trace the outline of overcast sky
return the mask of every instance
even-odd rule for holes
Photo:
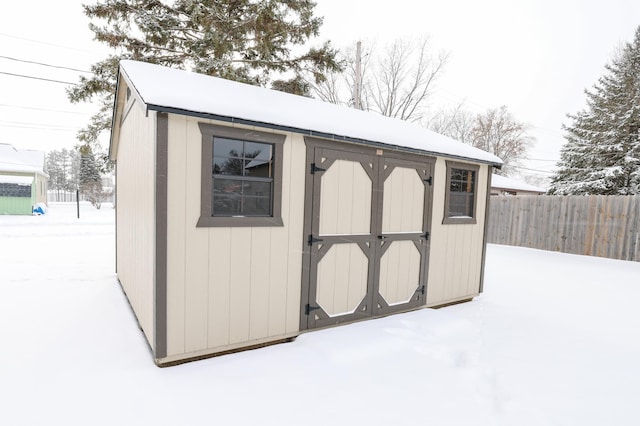
[[[320,39],[330,39],[338,48],[353,44],[359,39],[366,43],[383,44],[396,38],[430,34],[434,51],[443,50],[450,52],[450,60],[431,99],[432,105],[456,104],[463,100],[468,109],[476,113],[505,104],[517,119],[530,124],[537,142],[525,167],[537,170],[551,170],[563,142],[561,128],[567,113],[573,113],[585,106],[584,89],[591,87],[601,75],[614,50],[622,43],[631,40],[636,27],[640,24],[640,2],[629,0],[586,1],[570,0],[464,0],[444,2],[412,0],[377,1],[373,0],[317,0],[317,15],[325,16]],[[4,2],[0,16],[0,73],[12,73],[68,82],[76,82],[80,72],[18,62],[10,58],[88,70],[89,65],[105,56],[107,49],[93,42],[79,1],[32,0],[28,2]],[[76,131],[86,123],[92,110],[90,105],[72,106],[66,99],[63,83],[0,74],[0,143],[10,143],[18,147],[47,150],[74,146]]]

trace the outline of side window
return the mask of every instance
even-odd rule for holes
[[[477,187],[477,178],[479,170],[479,166],[462,163],[447,162],[447,177],[445,199],[445,212],[443,224],[476,224]]]
[[[272,216],[273,208],[272,204],[273,184],[273,162],[274,146],[270,144],[260,143],[243,140],[213,137],[213,163],[212,178],[213,182],[212,205],[212,216],[218,217],[233,216]]]
[[[282,166],[284,135],[199,123],[202,136],[202,173],[201,214],[197,227],[271,226],[282,226],[281,210]]]

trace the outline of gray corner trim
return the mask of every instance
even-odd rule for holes
[[[154,305],[154,325],[155,359],[166,357],[167,353],[167,224],[167,213],[168,191],[167,186],[168,176],[168,115],[164,113],[157,113],[156,118],[156,135],[155,204],[155,268]]]
[[[238,118],[216,114],[200,112],[152,104],[146,104],[148,110],[153,110],[159,112],[164,112],[194,117],[246,125],[300,134],[307,136],[340,142],[348,142],[392,151],[455,159],[463,161],[470,161],[482,164],[488,164],[500,168],[501,164],[493,162],[460,156],[429,151],[414,148],[399,146],[381,142],[322,132],[294,127]]]
[[[250,129],[235,128],[205,123],[198,123],[202,136],[201,175],[201,206],[200,217],[196,225],[198,227],[244,227],[283,226],[281,210],[282,204],[283,145],[286,140],[286,135],[262,132]],[[211,172],[213,153],[213,137],[223,137],[274,144],[274,163],[272,216],[266,217],[215,217],[211,216],[212,196],[212,185]]]
[[[486,255],[486,251],[488,235],[488,229],[490,209],[491,191],[491,184],[493,171],[491,165],[488,168],[488,175],[487,190],[485,206],[485,216],[483,234],[481,266],[479,289],[479,293],[483,293],[484,282],[484,278]]]
[[[462,163],[450,161],[446,161],[446,172],[445,193],[443,221],[442,224],[446,225],[453,224],[477,224],[477,208],[478,202],[477,198],[478,190],[478,180],[480,167],[478,164]],[[476,177],[474,184],[474,195],[473,216],[470,218],[453,218],[447,216],[450,197],[450,187],[451,169],[456,168],[475,171]]]

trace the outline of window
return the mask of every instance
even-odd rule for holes
[[[12,197],[27,198],[31,197],[31,185],[20,184],[14,183],[0,182],[0,197]]]
[[[199,123],[202,136],[202,175],[201,216],[197,226],[201,227],[226,226],[282,226],[281,213],[282,147],[285,139],[284,135]]]
[[[273,170],[273,145],[232,139],[213,137],[213,173],[212,216],[272,216]]]
[[[444,224],[476,224],[475,214],[476,208],[477,182],[477,177],[479,170],[479,166],[460,163],[447,162],[447,178],[445,200],[445,209]]]

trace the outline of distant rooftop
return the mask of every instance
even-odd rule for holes
[[[39,174],[44,174],[45,153],[41,151],[25,149],[19,149],[10,144],[0,143],[0,172],[41,173]]]
[[[504,176],[494,174],[492,177],[491,186],[492,188],[508,190],[521,191],[533,192],[542,193],[546,193],[546,189],[542,188],[511,178]]]
[[[436,133],[418,125],[371,112],[366,112],[313,99],[200,74],[137,61],[123,60],[120,64],[120,72],[147,109],[268,127],[331,139],[377,145],[391,149],[399,147],[406,150],[470,160],[500,166],[503,160],[494,155]]]

